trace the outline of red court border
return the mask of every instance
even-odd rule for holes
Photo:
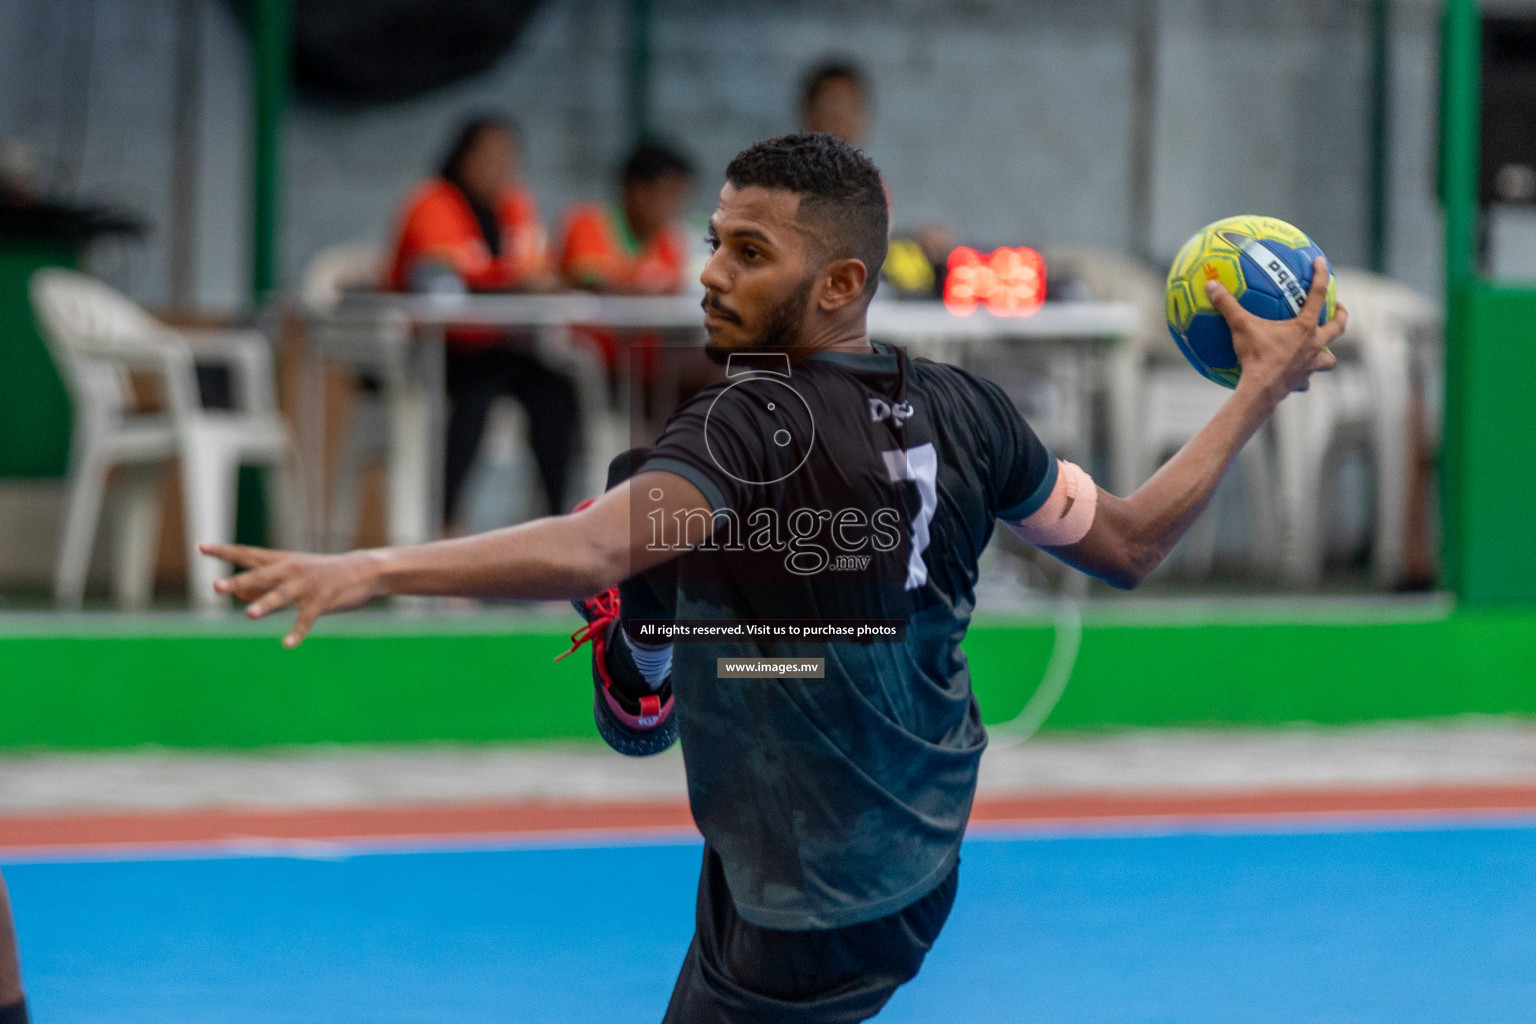
[[[260,847],[265,844],[449,845],[587,838],[594,840],[690,839],[698,836],[683,801],[619,802],[513,802],[312,809],[251,809],[0,815],[0,854],[79,853],[213,847]],[[1087,793],[1022,796],[981,795],[971,820],[979,833],[1013,830],[1092,832],[1106,830],[1326,824],[1434,819],[1475,820],[1536,816],[1536,784],[1396,788],[1308,789],[1233,792]]]

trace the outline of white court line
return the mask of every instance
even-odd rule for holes
[[[1473,808],[1453,810],[1442,809],[1371,811],[1317,811],[1107,816],[1093,819],[1060,818],[1019,821],[973,821],[966,838],[984,841],[1048,841],[1090,838],[1159,838],[1183,836],[1278,836],[1482,830],[1536,830],[1536,809]]]
[[[596,829],[572,829],[535,832],[504,833],[346,837],[327,839],[239,836],[205,840],[0,847],[0,865],[51,863],[145,862],[196,860],[268,859],[336,861],[355,857],[557,849],[597,849],[611,847],[703,845],[698,832],[667,825],[654,828]]]
[[[661,825],[655,828],[579,829],[466,835],[350,837],[324,839],[233,836],[214,840],[0,848],[0,864],[155,862],[194,860],[270,859],[337,861],[356,857],[539,850],[623,848],[641,846],[700,846],[703,840],[694,830]],[[1189,836],[1240,837],[1536,829],[1536,810],[1487,809],[1435,810],[1289,812],[1213,815],[1112,816],[1088,819],[1054,818],[1023,821],[974,821],[967,830],[967,842],[1047,842],[1090,839],[1144,839]]]

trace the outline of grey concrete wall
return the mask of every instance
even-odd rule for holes
[[[897,221],[945,220],[979,243],[1126,245],[1129,239],[1130,0],[894,0],[885,4],[800,0],[655,0],[653,104],[657,126],[691,148],[704,172],[696,203],[706,210],[728,157],[753,139],[791,129],[794,92],[805,66],[827,52],[848,53],[866,63],[876,82],[878,109],[869,150],[893,185]],[[1298,222],[1341,264],[1364,260],[1366,206],[1366,4],[1360,0],[1261,6],[1230,0],[1161,0],[1151,239],[1163,256],[1209,219],[1236,212],[1268,212]],[[298,105],[287,126],[282,275],[292,285],[309,257],[337,241],[384,237],[401,194],[433,165],[455,121],[470,110],[509,110],[526,125],[527,174],[550,221],[572,200],[603,194],[624,146],[625,5],[617,0],[548,0],[513,53],[480,78],[417,101],[360,112]],[[72,138],[83,138],[75,183],[80,196],[120,201],[146,212],[158,229],[142,247],[113,246],[99,265],[104,273],[148,303],[168,298],[173,0],[0,0],[0,137],[30,137],[48,162],[74,167]],[[204,9],[196,295],[202,306],[237,308],[244,302],[247,271],[248,63],[242,38],[224,3],[208,0]],[[1436,289],[1441,245],[1433,192],[1436,4],[1431,0],[1395,3],[1391,255],[1393,271],[1421,288]],[[88,95],[82,132],[74,97]],[[85,11],[94,13],[89,40],[81,33]]]

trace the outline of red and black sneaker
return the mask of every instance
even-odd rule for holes
[[[619,637],[620,595],[616,586],[571,604],[587,622],[571,634],[572,646],[554,660],[562,660],[590,640],[593,649],[594,717],[599,733],[612,748],[629,756],[646,756],[667,749],[677,738],[677,725],[672,713],[674,701],[670,674],[654,691],[634,663],[628,644]]]

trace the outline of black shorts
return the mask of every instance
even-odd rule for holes
[[[758,927],[741,918],[728,891],[719,856],[706,845],[698,893],[696,933],[688,950],[663,1024],[836,1024],[866,1020],[880,1011],[898,987],[914,977],[951,911],[957,888],[959,863],[933,891],[901,911],[869,922],[830,930],[788,931]]]

